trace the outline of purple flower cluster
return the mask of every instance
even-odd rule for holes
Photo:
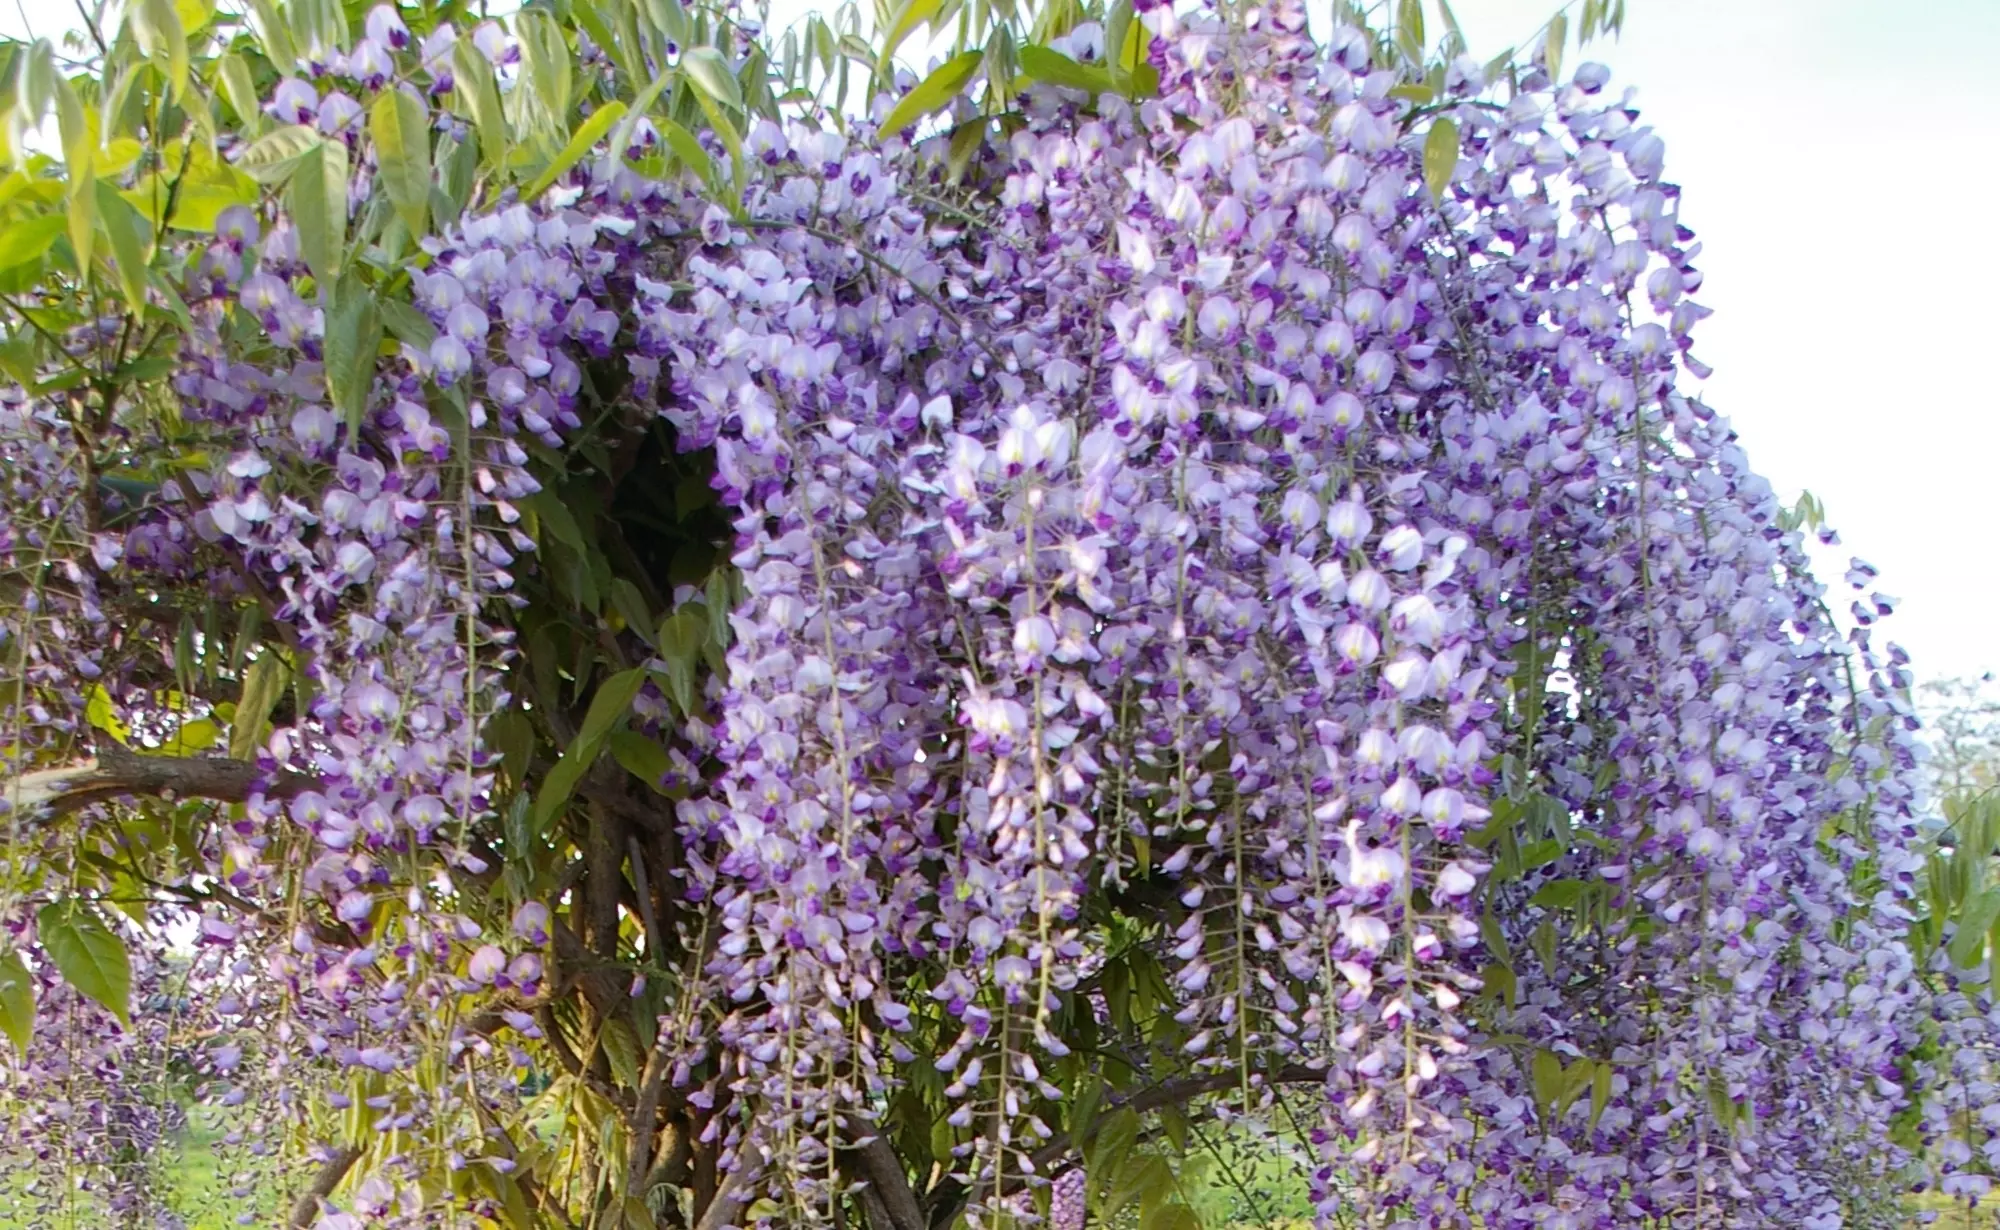
[[[15,394],[0,415],[10,461],[0,547],[17,574],[62,577],[8,618],[0,652],[30,663],[37,702],[7,720],[26,756],[61,754],[120,640],[97,608],[108,557],[155,587],[213,583],[264,605],[302,704],[257,752],[264,785],[210,840],[211,872],[247,901],[317,900],[333,926],[276,911],[203,917],[201,943],[236,955],[267,1032],[214,1064],[216,1086],[274,1097],[284,1055],[357,1078],[376,1129],[428,1133],[456,1168],[484,1149],[465,1106],[519,1066],[507,1048],[450,1022],[462,996],[538,994],[550,911],[530,902],[501,935],[459,912],[492,870],[466,837],[500,805],[481,723],[506,704],[533,452],[561,449],[583,424],[586,366],[624,362],[625,400],[713,456],[742,594],[708,724],[688,733],[722,768],[678,809],[688,897],[714,911],[715,954],[662,1047],[683,1096],[730,1106],[725,1162],[807,1217],[825,1200],[833,1144],[924,1064],[940,1076],[975,1217],[1019,1206],[1063,1100],[1061,1015],[1108,952],[1098,898],[1149,887],[1179,906],[1159,936],[1175,1047],[1194,1072],[1237,1075],[1237,1102],[1266,1103],[1299,1070],[1319,1086],[1313,1189],[1322,1223],[1358,1200],[1367,1215],[1419,1226],[1866,1225],[1907,1155],[1888,1138],[1927,995],[1903,938],[1915,837],[1903,659],[1836,630],[1794,532],[1722,420],[1684,390],[1701,277],[1658,139],[1589,64],[1561,84],[1531,70],[1503,105],[1465,60],[1426,114],[1460,142],[1446,189],[1432,193],[1403,78],[1357,30],[1311,43],[1299,7],[1280,3],[1241,20],[1143,5],[1160,96],[1142,101],[1035,85],[1020,130],[976,159],[985,218],[942,207],[943,159],[895,136],[756,121],[745,145],[758,172],[728,209],[606,157],[549,200],[469,218],[423,245],[409,272],[420,326],[376,372],[353,423],[326,398],[328,302],[285,219],[223,218],[173,388],[215,455],[116,532],[80,502],[75,440],[52,411]],[[360,45],[277,88],[272,114],[350,140],[355,100],[409,65],[443,106],[448,41],[377,16]],[[412,1149],[341,1218],[419,1225]],[[1991,1048],[1987,1018],[1940,1000],[1946,1033]],[[437,1056],[475,1081],[388,1080]],[[1949,1078],[1984,1108],[1992,1086],[1982,1059]],[[1062,1180],[1057,1222],[1080,1225],[1081,1178]],[[911,1049],[920,1021],[946,1039],[935,1057]]]

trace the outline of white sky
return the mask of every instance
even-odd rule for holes
[[[1668,142],[1667,177],[1685,186],[1682,218],[1704,241],[1702,299],[1716,314],[1701,325],[1696,354],[1717,369],[1701,393],[1737,425],[1754,462],[1788,499],[1806,488],[1822,499],[1849,552],[1882,568],[1881,588],[1904,600],[1886,632],[1911,650],[1920,676],[1964,675],[2000,668],[2000,571],[1990,561],[2000,550],[2000,375],[1980,366],[2000,356],[2000,250],[1981,223],[2000,191],[2000,161],[1991,154],[2000,114],[2000,0],[1631,0],[1624,37],[1588,52],[1614,69],[1614,88],[1637,84],[1646,118]],[[1553,12],[1557,0],[1455,0],[1474,53],[1486,56],[1527,37]],[[0,34],[19,34],[25,18],[43,36],[74,25],[76,8],[66,0],[0,0]],[[773,0],[772,27],[788,25],[818,0]]]

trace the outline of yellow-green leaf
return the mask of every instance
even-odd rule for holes
[[[330,396],[342,416],[350,440],[355,438],[376,373],[378,352],[385,328],[373,292],[351,275],[341,281],[325,316],[325,370]]]
[[[220,728],[214,720],[207,718],[197,718],[182,723],[173,736],[163,743],[155,754],[163,756],[192,756],[208,750],[219,741],[221,733]]]
[[[19,1057],[25,1059],[35,1023],[35,985],[32,977],[17,953],[9,952],[0,956],[0,1030],[11,1040]]]
[[[146,309],[146,275],[149,263],[146,241],[140,230],[143,223],[131,205],[120,194],[109,180],[97,180],[94,185],[100,218],[109,239],[118,282],[128,307],[139,321],[143,322]]]
[[[378,162],[378,181],[383,185],[394,208],[415,239],[424,235],[431,187],[431,153],[428,114],[425,105],[402,88],[386,90],[371,104],[368,123]]]
[[[26,264],[40,259],[66,227],[67,221],[65,216],[51,214],[37,216],[21,222],[10,223],[0,229],[0,269]]]
[[[732,182],[739,195],[743,187],[745,171],[742,149],[742,137],[722,103],[710,98],[706,93],[696,91],[696,98],[713,131],[722,142],[730,155],[732,166]]]
[[[116,704],[102,684],[92,685],[86,701],[85,718],[89,725],[109,735],[120,743],[128,742],[131,731],[118,712]]]
[[[303,152],[292,175],[287,198],[290,216],[298,234],[300,253],[322,287],[332,285],[344,255],[347,215],[348,159],[345,143],[323,141]],[[331,355],[327,367],[332,370]]]
[[[534,829],[541,832],[567,803],[577,784],[604,749],[612,727],[625,717],[648,673],[642,668],[635,668],[611,676],[600,684],[577,735],[545,778],[532,812]]]
[[[224,55],[216,63],[215,74],[225,97],[236,114],[239,126],[245,131],[253,134],[261,128],[264,118],[259,103],[258,95],[247,64],[241,56],[232,52]]]
[[[977,71],[983,59],[983,50],[971,50],[951,58],[930,74],[899,101],[882,123],[880,131],[885,135],[898,133],[921,118],[949,105]]]
[[[1590,1128],[1594,1131],[1608,1105],[1612,1090],[1613,1069],[1610,1064],[1603,1061],[1595,1061],[1591,1075],[1591,1107],[1589,1121]]]
[[[558,136],[566,124],[571,100],[572,76],[572,58],[561,28],[548,13],[528,9],[516,18],[516,31],[521,54],[520,78],[541,104],[542,116],[548,130]]]
[[[60,78],[54,63],[54,49],[47,39],[37,39],[27,48],[19,79],[19,100],[25,114],[20,117],[28,126],[38,127],[56,100],[57,83]]]
[[[67,78],[58,78],[55,91],[59,128],[68,176],[68,208],[69,230],[79,272],[87,270],[92,252],[96,218],[92,165],[97,141],[89,117],[75,88]]]
[[[523,192],[523,200],[533,201],[559,177],[573,166],[603,138],[626,111],[626,105],[618,100],[604,105],[583,122],[560,152]]]
[[[295,64],[297,59],[287,24],[278,14],[270,0],[248,0],[247,6],[250,23],[259,39],[266,57],[272,64],[285,67]]]
[[[1552,81],[1559,81],[1562,61],[1567,38],[1568,21],[1566,14],[1558,13],[1548,24],[1544,48],[1545,67]]]
[[[506,121],[496,81],[490,64],[469,39],[460,39],[453,49],[453,71],[456,105],[471,117],[478,136],[482,161],[488,165],[501,165],[508,153],[508,135]]]
[[[132,29],[141,50],[166,75],[170,99],[177,100],[185,93],[189,72],[189,55],[185,28],[173,0],[141,0],[131,13]]]
[[[615,760],[630,773],[655,791],[662,791],[662,782],[672,770],[672,762],[666,750],[653,739],[634,731],[620,731],[609,736],[609,747]]]
[[[225,209],[241,204],[253,204],[256,199],[254,194],[219,185],[184,185],[173,201],[174,211],[168,223],[171,229],[207,234],[213,233],[218,218]],[[166,204],[164,189],[157,197],[148,191],[132,190],[119,194],[128,202],[150,223],[158,221],[151,216],[153,210]]]
[[[235,158],[234,165],[254,178],[267,183],[278,182],[295,169],[296,161],[309,150],[323,143],[323,139],[313,127],[301,123],[280,127],[254,141]]]
[[[1082,90],[1094,96],[1114,90],[1115,83],[1108,70],[1098,65],[1085,65],[1049,47],[1030,45],[1019,48],[1018,59],[1021,71],[1032,79],[1050,84]]]
[[[680,62],[680,69],[700,93],[710,100],[725,105],[740,114],[743,109],[743,100],[739,83],[721,53],[715,47],[693,47],[683,53]]]
[[[1552,1111],[1563,1093],[1563,1067],[1559,1056],[1549,1050],[1539,1049],[1534,1054],[1531,1065],[1531,1084],[1537,1103],[1542,1107]]]
[[[669,119],[663,119],[657,122],[672,152],[705,183],[713,184],[715,171],[712,160],[695,135],[683,126]]]
[[[43,948],[65,981],[78,992],[103,1006],[128,1025],[131,978],[129,959],[123,942],[89,906],[72,899],[46,905],[37,915],[37,932]]]
[[[892,62],[894,54],[905,38],[920,25],[931,20],[939,12],[942,0],[904,0],[883,42],[878,63],[884,70]],[[885,125],[882,131],[893,132],[897,129]]]
[[[614,157],[622,159],[629,148],[638,123],[664,90],[676,78],[672,70],[656,75],[635,98],[613,132],[609,147]]]
[[[248,665],[245,671],[241,695],[232,718],[228,750],[232,758],[246,761],[255,759],[257,749],[262,740],[262,730],[289,682],[289,672],[275,654],[267,652]]]

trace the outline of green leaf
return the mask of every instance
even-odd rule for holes
[[[661,623],[657,638],[660,654],[668,669],[667,679],[668,689],[677,707],[684,713],[691,713],[697,704],[696,673],[707,638],[708,623],[702,606],[687,602]]]
[[[1548,23],[1544,47],[1544,63],[1551,81],[1559,81],[1562,61],[1567,38],[1568,20],[1565,14],[1559,13]]]
[[[1433,199],[1442,199],[1455,171],[1460,150],[1458,127],[1451,118],[1441,117],[1431,125],[1425,144],[1423,158],[1425,180]]]
[[[632,582],[622,577],[615,577],[609,587],[613,610],[621,617],[627,628],[650,646],[655,644],[655,630],[651,624],[652,617],[643,595]]]
[[[1091,1187],[1099,1189],[1100,1200],[1115,1177],[1122,1169],[1136,1142],[1140,1124],[1137,1115],[1129,1107],[1120,1109],[1103,1118],[1086,1151],[1087,1170],[1092,1179]],[[1107,1214],[1100,1208],[1093,1210],[1103,1217]]]
[[[495,77],[490,64],[470,39],[460,38],[453,49],[453,71],[456,105],[461,112],[470,116],[478,136],[482,161],[488,165],[503,165],[509,146],[507,125]]]
[[[270,0],[248,0],[247,15],[265,53],[265,58],[275,65],[288,66],[296,63],[297,58],[286,22],[278,14]]]
[[[1103,1221],[1113,1221],[1120,1212],[1136,1202],[1140,1204],[1142,1221],[1159,1206],[1159,1198],[1173,1188],[1174,1176],[1164,1157],[1134,1151],[1127,1155],[1124,1165],[1115,1175],[1104,1202]]]
[[[189,73],[189,55],[186,31],[172,0],[140,0],[131,17],[133,31],[142,52],[162,69],[167,78],[169,99],[178,100],[185,94]]]
[[[682,54],[680,68],[688,80],[703,96],[740,114],[744,108],[740,86],[722,54],[716,48],[703,46],[691,48]]]
[[[1167,1201],[1159,1204],[1143,1217],[1140,1223],[1140,1230],[1202,1230],[1202,1224],[1195,1211],[1186,1204],[1176,1201]]]
[[[345,144],[339,141],[321,141],[301,153],[287,192],[290,216],[298,234],[300,253],[323,290],[332,287],[344,255],[348,206],[348,156]],[[330,380],[334,374],[334,362],[330,354],[326,365]]]
[[[1590,887],[1586,882],[1577,880],[1556,880],[1541,886],[1529,900],[1530,905],[1546,906],[1558,909],[1572,909],[1583,900]]]
[[[228,748],[231,758],[247,761],[254,760],[263,737],[262,731],[289,681],[289,671],[274,653],[266,652],[250,664],[245,671],[240,695],[231,723]]]
[[[1394,41],[1409,63],[1420,67],[1424,60],[1425,34],[1421,0],[1399,0],[1394,30]]]
[[[1579,1057],[1566,1066],[1562,1075],[1562,1093],[1556,1105],[1556,1115],[1559,1120],[1583,1093],[1591,1087],[1596,1063],[1588,1058]]]
[[[1589,1120],[1590,1129],[1594,1131],[1608,1105],[1612,1090],[1613,1069],[1610,1064],[1602,1061],[1595,1061],[1591,1075],[1591,1108]]]
[[[204,717],[183,722],[170,737],[156,750],[147,750],[146,754],[181,757],[197,755],[214,746],[221,738],[221,729],[214,720]]]
[[[1947,954],[1956,968],[1971,969],[1983,959],[1988,932],[2000,918],[2000,887],[1987,889],[1970,898],[1962,905],[1956,921],[1957,929],[1947,948]]]
[[[696,136],[682,125],[670,119],[658,120],[658,125],[672,151],[702,182],[713,185],[716,178],[716,172],[711,158]]]
[[[712,129],[730,154],[732,166],[732,182],[739,195],[743,187],[745,171],[742,149],[742,136],[723,103],[709,97],[704,91],[695,90],[695,97]]]
[[[1531,1063],[1531,1081],[1536,1100],[1539,1106],[1553,1110],[1563,1093],[1563,1065],[1558,1055],[1546,1049],[1537,1049]]]
[[[121,938],[109,929],[97,913],[79,900],[70,899],[46,905],[37,915],[37,928],[42,947],[66,982],[81,993],[109,1010],[128,1025],[131,978],[129,959]]]
[[[614,157],[622,159],[630,146],[639,121],[667,87],[677,78],[674,72],[668,71],[655,76],[634,99],[612,134],[609,149]]]
[[[644,668],[634,668],[611,676],[600,684],[575,738],[548,775],[535,803],[534,827],[541,832],[567,802],[581,778],[602,751],[613,727],[627,716],[633,699],[649,674]]]
[[[355,439],[376,373],[377,359],[384,331],[381,315],[372,291],[352,276],[341,281],[326,314],[324,340],[324,369],[331,400],[343,419],[350,440]]]
[[[653,739],[634,731],[618,731],[608,737],[609,749],[617,762],[630,773],[655,791],[663,791],[662,782],[672,770],[672,762],[666,750]]]
[[[34,217],[22,222],[12,223],[0,228],[0,269],[31,263],[40,259],[66,227],[67,221],[63,215],[48,214]]]
[[[584,121],[559,153],[523,191],[522,199],[531,201],[542,193],[560,176],[573,166],[599,142],[626,111],[626,104],[614,100],[600,108]]]
[[[92,686],[87,698],[85,716],[88,724],[110,736],[122,744],[128,742],[131,731],[118,712],[116,705],[103,685],[97,684]]]
[[[1093,96],[1114,91],[1116,84],[1108,70],[1096,65],[1085,65],[1049,47],[1037,45],[1020,47],[1018,54],[1021,71],[1032,79],[1054,85],[1082,90]]]
[[[324,142],[313,126],[294,124],[280,127],[254,141],[233,160],[236,167],[263,183],[277,183],[294,173],[299,157]]]
[[[27,124],[38,127],[56,101],[56,93],[59,76],[54,61],[54,47],[47,39],[41,38],[29,45],[23,57],[18,80],[20,104],[24,112],[20,117]]]
[[[919,26],[934,18],[942,6],[942,0],[905,0],[897,10],[894,20],[882,41],[878,64],[878,70],[885,70],[893,61],[894,54],[904,40]],[[887,133],[898,131],[897,127],[885,124],[880,131]]]
[[[516,34],[521,53],[520,78],[541,106],[540,129],[559,135],[566,126],[571,102],[573,56],[563,36],[563,29],[549,13],[533,9],[522,11],[516,18]]]
[[[171,229],[208,235],[213,234],[217,220],[223,211],[235,205],[255,204],[256,193],[243,191],[236,187],[210,184],[185,184],[173,201],[173,212],[167,224]],[[149,225],[158,226],[158,220],[152,213],[166,204],[164,192],[157,197],[150,191],[127,190],[119,194]]]
[[[109,180],[98,180],[95,185],[98,214],[110,241],[119,285],[128,307],[138,321],[143,322],[145,316],[148,261],[145,238],[140,233],[142,220]]]
[[[425,232],[431,186],[431,155],[429,119],[425,105],[404,89],[392,88],[380,95],[370,107],[368,124],[378,163],[377,179],[413,238],[421,238]]]
[[[35,982],[17,953],[9,952],[0,956],[0,1030],[11,1040],[19,1057],[25,1060],[35,1024]]]
[[[1532,870],[1552,863],[1561,857],[1563,850],[1563,844],[1555,838],[1546,838],[1528,844],[1521,849],[1522,866],[1526,870]]]
[[[898,102],[883,122],[879,130],[882,134],[897,134],[921,118],[948,106],[977,71],[983,59],[983,51],[972,50],[951,58],[929,75]]]
[[[224,96],[236,115],[239,128],[252,134],[260,129],[264,119],[257,92],[246,61],[239,55],[232,52],[224,55],[217,61],[215,69],[217,80]]]
[[[68,78],[60,78],[55,89],[60,134],[68,173],[67,200],[68,231],[78,271],[87,275],[94,246],[97,195],[94,186],[93,160],[95,149],[94,136],[81,100]]]

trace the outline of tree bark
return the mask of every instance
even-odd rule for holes
[[[292,1230],[307,1230],[320,1215],[322,1201],[334,1191],[361,1155],[361,1149],[353,1146],[342,1146],[324,1163],[309,1187],[297,1197],[290,1209],[287,1224]]]
[[[107,739],[94,758],[77,765],[25,773],[6,797],[9,804],[27,810],[42,808],[58,816],[94,803],[127,796],[150,796],[210,799],[227,802],[244,802],[262,782],[265,797],[290,798],[313,786],[313,779],[285,772],[272,779],[254,763],[219,757],[145,756]]]

